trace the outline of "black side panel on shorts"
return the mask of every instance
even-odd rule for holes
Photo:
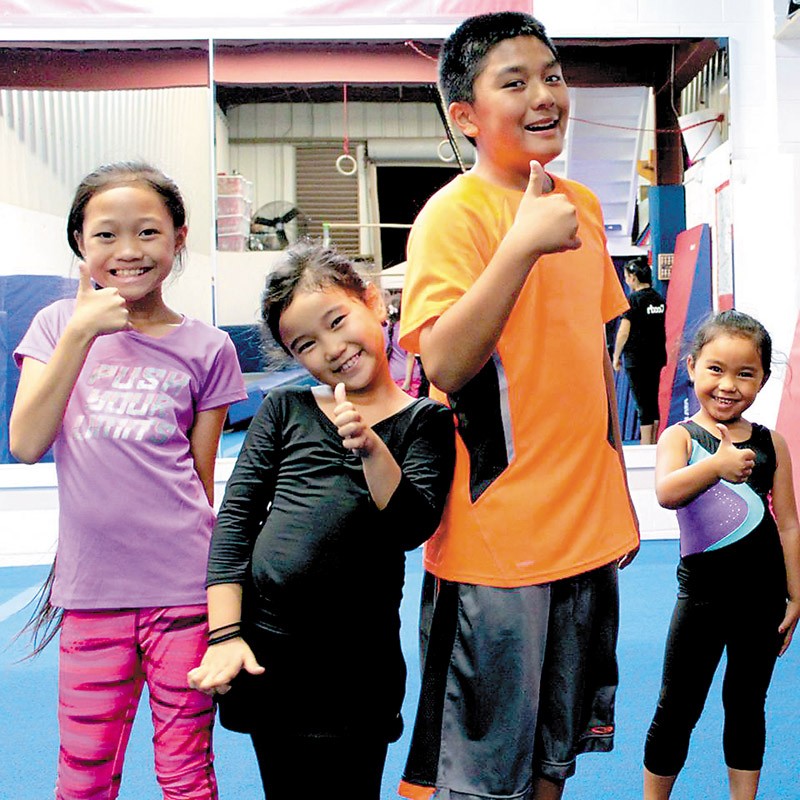
[[[448,396],[448,400],[457,418],[458,432],[468,451],[470,463],[470,496],[473,503],[508,466],[513,457],[513,441],[511,435],[507,382],[502,363],[496,352],[474,378],[460,390]]]
[[[411,783],[422,786],[434,786],[437,779],[444,703],[449,666],[457,629],[458,609],[458,593],[456,584],[438,579],[430,573],[426,572],[423,579],[421,625],[422,649],[424,653],[423,671],[417,716],[403,779]],[[430,625],[430,630],[423,630],[426,620]]]

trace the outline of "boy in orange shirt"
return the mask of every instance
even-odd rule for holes
[[[543,167],[562,151],[570,100],[554,47],[539,22],[526,14],[502,12],[467,19],[445,42],[440,57],[440,81],[454,124],[477,145],[477,165],[435,194],[418,217],[410,238],[400,345],[420,354],[436,395],[451,404],[459,423],[455,479],[440,530],[426,545],[422,620],[423,682],[415,729],[401,793],[408,797],[471,798],[560,798],[580,752],[612,749],[618,617],[617,566],[628,562],[638,548],[638,528],[627,488],[604,324],[626,310],[626,299],[607,251],[601,211],[596,197],[582,185],[547,174]]]

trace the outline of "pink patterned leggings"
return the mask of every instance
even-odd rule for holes
[[[211,698],[188,687],[186,673],[198,664],[205,649],[207,628],[206,607],[194,606],[106,611],[65,611],[60,639],[59,706],[60,749],[55,800],[114,800],[119,794],[124,756],[143,685],[147,682],[154,730],[155,770],[165,800],[216,800],[218,796],[214,772],[211,741],[214,713]]]

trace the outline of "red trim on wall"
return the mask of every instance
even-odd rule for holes
[[[115,49],[112,43],[101,49],[63,49],[44,45],[0,48],[0,87],[17,89],[55,89],[82,90],[159,88],[209,85],[209,63],[207,50],[203,48],[169,48],[133,49],[128,42],[123,49]]]
[[[401,43],[363,44],[358,47],[330,44],[320,46],[308,45],[280,46],[258,45],[249,46],[235,45],[229,46],[221,45],[214,49],[214,76],[216,82],[233,85],[371,83],[435,83],[437,79],[436,61],[425,57]]]
[[[733,294],[723,294],[718,296],[718,311],[720,312],[733,309]]]

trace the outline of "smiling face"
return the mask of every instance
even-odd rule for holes
[[[76,237],[78,246],[95,282],[101,286],[117,288],[126,301],[133,303],[155,297],[161,298],[161,284],[171,272],[176,256],[185,245],[186,227],[176,228],[164,201],[158,193],[146,185],[131,183],[106,189],[94,195],[86,205],[82,230]]]
[[[705,344],[695,359],[690,356],[687,362],[689,375],[694,383],[695,392],[701,407],[701,412],[711,424],[736,422],[753,402],[766,380],[760,352],[749,337],[721,333]]]
[[[558,62],[549,48],[536,37],[523,36],[501,41],[487,54],[482,70],[475,81],[473,102],[456,102],[451,105],[451,114],[462,133],[477,140],[478,152],[478,171],[488,172],[487,176],[504,185],[524,190],[530,173],[529,162],[535,159],[545,166],[562,152],[569,113],[569,94]]]
[[[365,302],[345,290],[335,287],[298,291],[281,315],[279,324],[281,340],[297,361],[320,381],[331,386],[343,381],[348,394],[372,390],[377,379],[388,377],[382,321],[383,306],[375,286],[369,286]]]

